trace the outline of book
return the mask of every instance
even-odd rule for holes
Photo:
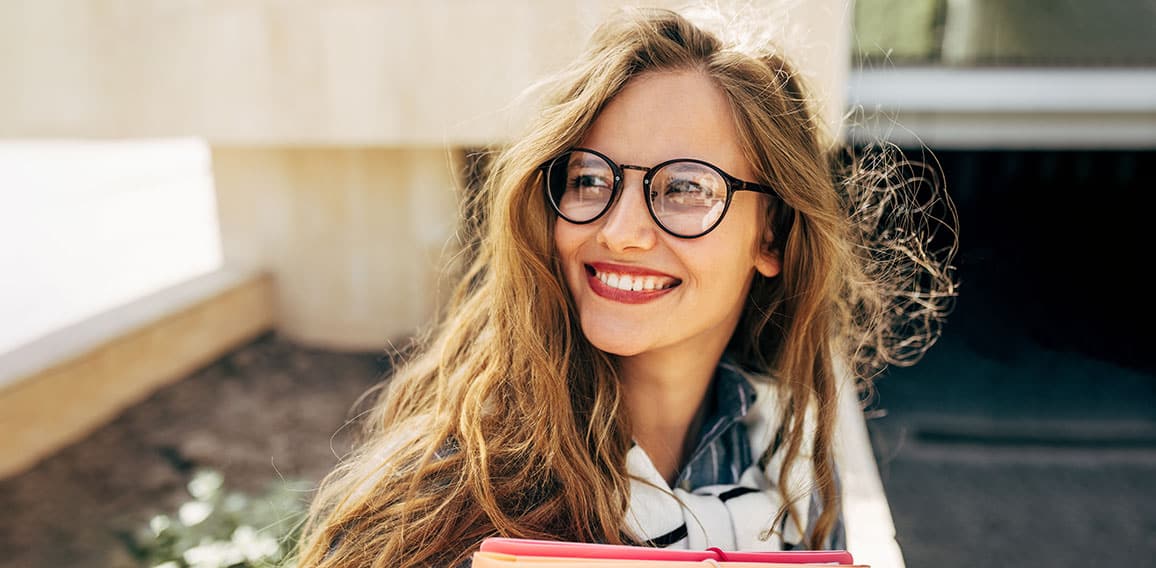
[[[635,568],[642,567],[665,568],[701,568],[705,566],[717,566],[729,568],[799,568],[807,566],[845,566],[849,568],[868,568],[863,565],[856,565],[848,551],[782,551],[760,552],[726,551],[716,548],[701,550],[675,550],[650,547],[580,543],[493,537],[485,540],[473,557],[473,568]]]

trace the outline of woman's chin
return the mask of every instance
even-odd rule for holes
[[[596,348],[606,353],[620,357],[628,357],[637,355],[647,350],[648,346],[637,341],[638,337],[624,337],[618,334],[592,333],[587,329],[585,334],[588,341]]]
[[[641,349],[619,348],[612,347],[608,348],[604,348],[596,345],[597,348],[611,355],[622,358],[635,356],[645,351]]]

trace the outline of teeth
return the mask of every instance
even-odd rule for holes
[[[597,273],[596,276],[600,281],[610,287],[626,291],[649,291],[660,290],[672,287],[675,280],[660,277],[650,276],[641,276],[621,275],[613,273]]]

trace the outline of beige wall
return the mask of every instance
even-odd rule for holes
[[[200,136],[215,144],[270,145],[310,145],[325,144],[442,146],[486,144],[507,135],[529,109],[514,102],[524,88],[574,55],[603,13],[622,3],[609,1],[539,2],[527,0],[464,1],[274,0],[9,0],[0,4],[0,137],[114,137]],[[839,99],[848,56],[847,0],[773,1],[758,26],[800,48],[791,50],[817,80]],[[643,1],[638,4],[680,6],[683,2]],[[839,100],[830,100],[830,115],[842,112]]]
[[[8,87],[0,90],[0,137],[84,136],[99,137],[203,136],[215,144],[486,144],[505,129],[509,116],[503,109],[530,82],[561,62],[607,2],[556,3],[507,0],[498,2],[337,0],[304,2],[268,0],[138,1],[19,0],[0,3],[0,75]]]
[[[216,147],[212,155],[225,263],[229,266],[271,271],[276,277],[277,327],[285,336],[302,343],[326,348],[370,351],[383,349],[389,341],[407,337],[428,320],[440,301],[447,298],[453,284],[441,276],[455,249],[458,186],[454,173],[463,170],[461,153],[432,148],[332,147]]]

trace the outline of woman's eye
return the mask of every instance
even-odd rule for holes
[[[580,175],[571,179],[569,186],[574,189],[587,190],[595,190],[608,189],[609,187],[605,179],[598,176],[590,175]]]
[[[706,190],[699,184],[689,180],[671,180],[666,186],[664,194],[669,197],[683,198],[685,199],[706,197]]]
[[[697,184],[688,180],[672,180],[667,186],[667,193],[682,193],[694,191],[701,191],[701,187]]]

